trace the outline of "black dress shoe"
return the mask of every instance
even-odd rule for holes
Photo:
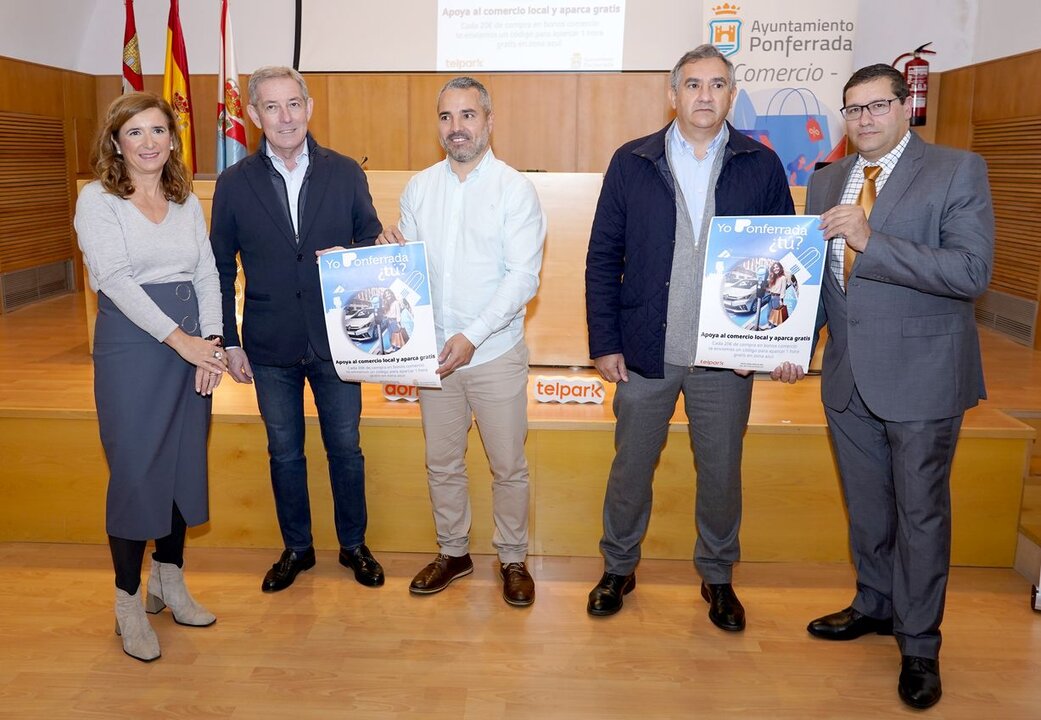
[[[701,583],[701,595],[710,605],[708,615],[711,622],[721,629],[734,632],[741,631],[745,629],[745,612],[730,583],[716,584]]]
[[[266,574],[262,584],[262,592],[273,592],[280,591],[289,587],[300,572],[313,568],[315,564],[315,554],[313,548],[309,548],[300,554],[287,548],[282,554],[279,561],[274,564]]]
[[[533,579],[528,571],[524,562],[513,562],[500,565],[500,576],[503,581],[503,598],[510,605],[521,607],[533,604],[535,597],[535,585]]]
[[[862,614],[850,606],[843,610],[815,619],[808,624],[807,629],[810,634],[823,639],[844,641],[855,639],[867,634],[874,633],[881,635],[893,635],[893,629],[892,618],[877,619]]]
[[[605,572],[596,587],[590,592],[586,611],[592,616],[608,616],[617,613],[623,605],[623,596],[629,593],[634,589],[636,584],[635,573],[631,573],[627,575],[620,575]]]
[[[371,587],[383,586],[385,579],[384,571],[380,564],[373,556],[367,547],[363,544],[349,550],[341,548],[339,555],[340,564],[353,570],[355,578],[360,584]]]
[[[409,587],[410,592],[414,594],[433,594],[445,589],[454,580],[473,573],[473,564],[469,554],[456,557],[438,554],[433,562],[429,564],[415,576]]]
[[[912,656],[903,656],[901,673],[899,678],[898,693],[903,702],[916,709],[925,709],[937,704],[942,694],[938,660],[934,659]]]

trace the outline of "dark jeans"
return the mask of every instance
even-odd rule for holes
[[[311,520],[304,449],[305,427],[303,404],[304,379],[310,384],[318,412],[320,428],[328,460],[336,529],[340,547],[350,549],[363,544],[367,522],[364,481],[364,460],[359,444],[359,425],[361,406],[360,386],[356,383],[345,383],[339,379],[332,361],[319,359],[310,348],[302,361],[288,368],[252,364],[259,407],[267,430],[272,483],[278,519],[285,547],[300,552],[312,547]]]

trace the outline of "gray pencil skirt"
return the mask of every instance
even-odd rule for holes
[[[104,293],[99,293],[94,348],[95,396],[101,439],[110,471],[106,511],[106,530],[109,535],[130,540],[148,540],[169,535],[174,503],[190,527],[208,521],[207,442],[212,400],[198,395],[194,390],[195,367],[129,320]],[[143,285],[148,296],[189,335],[199,335],[198,302],[191,282]]]

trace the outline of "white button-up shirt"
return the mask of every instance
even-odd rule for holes
[[[468,366],[477,366],[501,356],[523,339],[523,322],[526,304],[533,298],[538,287],[547,222],[533,184],[520,173],[494,157],[491,149],[461,183],[447,159],[411,177],[401,197],[399,229],[407,240],[425,242],[437,343],[440,350],[447,339],[460,332],[477,348]]]
[[[303,183],[309,164],[309,155],[306,142],[301,152],[296,158],[296,165],[291,171],[283,159],[274,153],[269,144],[267,148],[267,153],[274,167],[284,179],[286,186],[290,215],[295,235],[299,238],[298,214],[299,210],[299,199]]]

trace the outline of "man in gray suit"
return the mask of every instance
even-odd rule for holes
[[[985,396],[973,302],[990,283],[995,225],[985,163],[977,154],[926,144],[908,129],[912,109],[904,76],[887,65],[871,65],[855,72],[844,88],[842,115],[859,152],[810,176],[806,213],[821,215],[821,229],[830,242],[830,271],[823,281],[821,319],[830,329],[823,360],[822,397],[847,505],[857,590],[850,608],[811,621],[808,632],[828,640],[850,640],[869,633],[894,634],[903,657],[898,689],[902,701],[915,708],[931,707],[941,696],[938,656],[950,554],[950,470],[963,413]],[[775,379],[792,380],[790,369],[774,372]]]

